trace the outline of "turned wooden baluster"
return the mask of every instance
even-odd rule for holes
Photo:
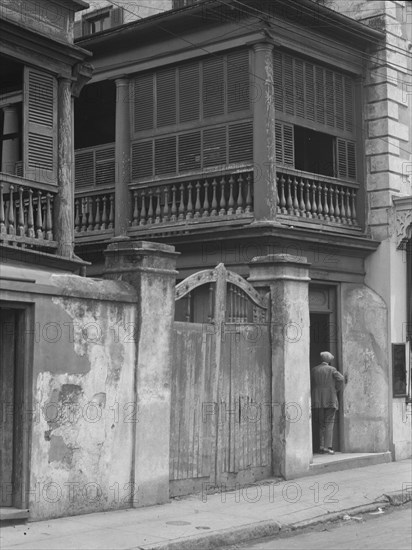
[[[243,178],[241,174],[238,177],[238,190],[237,203],[236,214],[242,214],[243,212],[243,193],[242,189],[243,185]]]
[[[179,209],[179,213],[178,220],[184,220],[185,216],[184,194],[184,186],[183,182],[180,186],[180,194]]]
[[[109,198],[110,209],[109,210],[109,220],[108,227],[109,229],[113,229],[114,225],[114,196],[112,193]]]
[[[324,214],[324,218],[327,222],[328,221],[330,220],[329,215],[328,194],[328,188],[327,184],[324,184],[322,191],[323,195]]]
[[[82,197],[84,198],[80,199],[82,200],[82,222],[81,231],[84,232],[87,230],[87,198]]]
[[[46,201],[43,201],[42,204],[42,222],[43,220],[42,226],[42,230],[44,237],[46,234]]]
[[[235,204],[233,192],[234,180],[233,176],[230,176],[229,181],[229,197],[227,214],[229,215],[233,215],[235,211],[234,208]]]
[[[156,209],[155,213],[156,217],[155,218],[155,223],[160,223],[161,221],[161,208],[160,204],[161,200],[161,194],[160,187],[157,187],[156,190]]]
[[[341,211],[342,223],[347,224],[346,210],[345,203],[345,192],[343,188],[342,187],[340,192],[341,200]]]
[[[94,230],[100,230],[101,220],[101,214],[100,205],[101,199],[98,195],[95,200],[95,215],[94,226]]]
[[[226,181],[224,177],[221,178],[220,185],[221,195],[220,202],[219,207],[220,205],[219,216],[224,216],[226,213],[226,201],[225,197],[226,185]]]
[[[132,222],[132,226],[134,226],[138,225],[139,214],[138,205],[138,191],[134,190],[136,191],[133,191],[133,211]]]
[[[209,181],[206,179],[204,182],[204,195],[203,210],[202,217],[208,217],[210,213],[209,211],[210,207],[209,198]]]
[[[4,196],[3,197],[4,188],[4,184],[0,182],[0,234],[6,234],[5,215]]]
[[[300,217],[304,217],[306,216],[305,209],[304,190],[304,183],[302,177],[299,182],[299,193],[300,199],[299,203]]]
[[[12,235],[16,234],[15,233],[15,223],[14,202],[14,198],[13,194],[14,190],[14,186],[12,185],[11,184],[9,188],[10,192],[9,204],[8,213],[8,233]]]
[[[306,203],[305,201],[306,213],[306,217],[311,218],[312,218],[311,208],[312,208],[311,202],[310,199],[310,186],[311,188],[309,181],[306,181],[305,185]]]
[[[280,195],[279,195],[280,179],[278,173],[276,176],[276,209],[277,213],[279,213],[281,212],[280,205]]]
[[[104,195],[102,201],[103,206],[102,209],[101,229],[104,230],[107,228],[108,217],[107,214],[107,197],[108,196]]]
[[[140,223],[139,221],[140,226],[141,225],[146,225],[146,219],[147,215],[146,206],[146,193],[144,189],[143,189],[140,194],[141,200]]]
[[[212,207],[211,216],[216,216],[217,214],[217,182],[215,178],[214,178],[212,182],[212,187],[213,191],[212,198]]]
[[[88,214],[89,212],[87,230],[89,231],[93,231],[94,222],[93,209],[94,204],[93,203],[93,197],[92,196],[88,197]]]
[[[46,233],[46,239],[49,240],[53,240],[53,233],[52,212],[51,204],[52,202],[52,196],[49,192],[46,195],[46,227],[45,225]]]
[[[195,212],[194,216],[195,218],[199,218],[200,216],[201,205],[200,196],[200,191],[201,185],[199,181],[197,181],[196,186],[196,195],[195,208]]]
[[[250,173],[247,176],[247,188],[246,201],[246,205],[245,212],[248,213],[252,212],[252,206],[253,208],[252,201],[252,177]]]
[[[282,214],[286,214],[287,212],[286,206],[285,189],[285,179],[283,174],[282,173],[280,180],[281,189],[280,196],[280,200],[281,212]]]
[[[337,186],[335,189],[335,218],[337,222],[341,222],[340,215],[339,198],[340,196],[339,189]]]
[[[290,215],[294,214],[293,213],[293,204],[291,191],[291,187],[292,181],[290,177],[291,176],[288,176],[287,181],[287,190],[286,201],[287,213]]]
[[[352,225],[352,217],[350,205],[350,193],[348,189],[346,189],[345,196],[345,202],[346,216],[348,225]]]
[[[191,182],[190,182],[187,187],[188,191],[188,199],[186,213],[186,219],[190,219],[193,218],[193,210],[192,191],[193,187]]]
[[[176,221],[177,219],[177,213],[176,194],[176,187],[174,184],[172,187],[172,197],[171,216],[171,221]]]
[[[358,225],[357,219],[356,204],[356,190],[352,189],[350,195],[351,193],[351,209],[352,219],[353,225]]]
[[[149,200],[149,204],[147,214],[147,222],[148,224],[152,224],[153,222],[154,208],[153,210],[153,191],[151,188],[148,190]]]
[[[312,208],[311,206],[312,216],[314,218],[318,218],[317,212],[317,208],[316,193],[317,187],[315,183],[313,181],[311,186],[312,192]]]
[[[37,201],[36,222],[36,237],[40,239],[44,238],[43,237],[42,224],[43,226],[42,210],[41,197],[42,193],[39,189],[37,192]]]
[[[75,232],[79,232],[80,230],[80,224],[79,205],[79,199],[75,199],[75,218],[74,222],[75,226]]]
[[[17,235],[22,236],[26,235],[25,234],[25,224],[24,213],[23,192],[23,187],[19,186],[18,190],[19,194],[19,205],[17,223]]]
[[[322,186],[320,182],[317,187],[318,193],[318,200],[317,207],[318,215],[319,219],[324,219],[323,212],[322,192]]]
[[[299,216],[300,214],[298,196],[298,182],[296,178],[297,177],[294,177],[292,183],[292,188],[293,190],[292,194],[293,198],[293,213],[295,216]]]
[[[32,238],[35,237],[34,226],[33,200],[33,190],[29,188],[28,193],[28,202],[27,223],[27,233],[28,237]]]
[[[330,219],[331,221],[335,221],[335,217],[334,200],[334,189],[333,185],[330,185],[329,194],[329,213]]]
[[[169,188],[167,185],[164,190],[164,200],[163,217],[163,221],[169,221]]]

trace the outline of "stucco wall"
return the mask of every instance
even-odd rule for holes
[[[348,374],[349,381],[345,389],[343,398],[344,410],[344,452],[377,452],[389,450],[388,356],[387,335],[387,308],[381,297],[365,285],[342,284],[341,291],[342,359],[343,372]]]

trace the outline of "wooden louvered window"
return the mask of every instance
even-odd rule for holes
[[[278,164],[295,168],[299,170],[346,179],[356,180],[356,136],[354,120],[355,81],[351,76],[328,67],[319,65],[298,57],[276,50],[274,54],[274,98],[276,118],[276,158]]]
[[[132,170],[132,179],[136,180],[158,176],[178,175],[216,167],[220,169],[227,164],[253,163],[253,127],[251,116],[249,49],[241,49],[222,55],[214,56],[137,76],[134,80],[132,133],[134,137],[131,150]]]
[[[44,182],[57,185],[57,81],[55,77],[42,71],[25,66],[24,73],[24,88],[23,143],[24,177],[35,181]]]

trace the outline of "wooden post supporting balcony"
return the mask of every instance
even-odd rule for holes
[[[74,182],[73,162],[74,160],[72,122],[72,80],[65,78],[60,78],[58,86],[58,192],[55,199],[54,212],[54,224],[55,239],[58,243],[57,254],[69,258],[73,256],[74,238],[74,218],[73,214],[74,198],[73,194]]]
[[[273,73],[273,45],[265,42],[254,45],[255,59],[255,65],[254,69],[255,79],[252,96],[253,104],[254,128],[254,211],[256,220],[274,220],[276,216],[276,205],[275,126]]]
[[[129,193],[130,171],[130,112],[129,81],[125,78],[120,78],[115,80],[116,86],[116,113],[115,136],[115,222],[114,224],[115,236],[126,235],[130,219],[130,202]]]

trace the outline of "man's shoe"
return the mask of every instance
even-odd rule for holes
[[[327,448],[329,449],[325,449],[324,452],[332,455],[335,454],[335,453],[332,448]]]

